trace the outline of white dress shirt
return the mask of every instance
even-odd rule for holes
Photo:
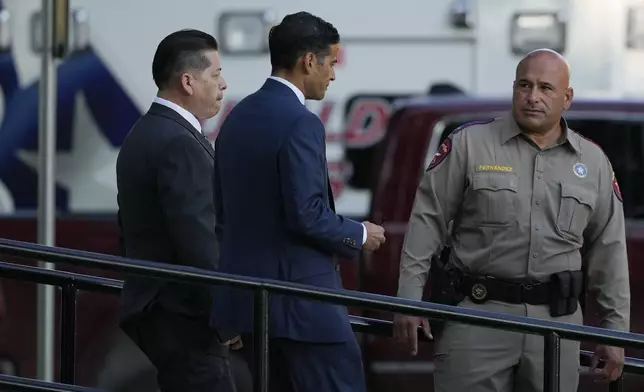
[[[268,78],[275,80],[284,84],[290,88],[295,94],[303,105],[305,104],[305,98],[303,92],[297,87],[293,84],[287,80],[276,76],[271,76]]]
[[[173,110],[183,117],[187,121],[198,131],[201,133],[203,133],[201,125],[197,118],[191,113],[182,107],[171,101],[159,97],[155,97],[154,102],[169,108]]]
[[[287,80],[276,76],[270,76],[269,78],[277,81],[284,84],[292,90],[303,105],[305,105],[305,97],[302,91],[293,84]],[[366,242],[367,237],[367,233],[366,226],[362,223],[363,228],[363,232],[362,245]]]

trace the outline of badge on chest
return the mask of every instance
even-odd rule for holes
[[[576,176],[580,178],[585,178],[587,174],[587,170],[586,166],[582,163],[575,163],[573,166],[573,171]]]

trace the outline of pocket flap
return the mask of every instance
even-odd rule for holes
[[[488,190],[492,191],[505,190],[509,190],[513,192],[517,192],[518,184],[518,178],[516,173],[494,172],[486,172],[482,173],[474,173],[472,186],[474,190]]]
[[[572,198],[576,200],[580,203],[588,206],[592,209],[594,207],[596,199],[596,193],[593,192],[579,186],[568,184],[561,184],[561,198]]]

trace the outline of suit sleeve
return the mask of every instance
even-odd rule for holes
[[[224,215],[223,200],[223,195],[221,189],[221,179],[219,169],[218,157],[217,153],[218,145],[217,138],[215,141],[215,149],[214,172],[214,192],[216,221],[215,226],[215,232],[220,244],[223,238],[225,217]]]
[[[284,141],[279,153],[278,161],[285,214],[289,230],[295,233],[306,237],[325,250],[343,257],[353,258],[358,255],[363,243],[363,228],[362,224],[336,214],[330,209],[325,200],[325,193],[327,193],[325,163],[325,134],[324,127],[315,115],[301,117]]]
[[[607,157],[600,173],[598,197],[590,221],[584,233],[583,261],[587,276],[587,289],[596,299],[600,309],[600,327],[628,332],[630,320],[630,293],[628,263],[625,235],[625,222],[620,190]]]
[[[191,135],[185,135],[171,141],[163,152],[157,176],[157,182],[160,201],[166,224],[177,252],[178,259],[181,264],[202,269],[213,270],[217,268],[218,252],[218,246],[215,231],[215,212],[213,200],[213,170],[212,165],[202,146]]]
[[[448,236],[448,224],[454,217],[462,202],[465,185],[467,158],[466,144],[464,140],[464,131],[449,136],[441,145],[422,177],[415,198],[408,226],[403,245],[400,266],[397,297],[415,300],[421,300],[431,265],[431,257],[440,250],[445,243]]]

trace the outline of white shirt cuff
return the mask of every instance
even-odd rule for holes
[[[363,223],[362,225],[363,229],[363,233],[362,244],[363,246],[366,242],[367,238],[367,230],[365,225]]]

